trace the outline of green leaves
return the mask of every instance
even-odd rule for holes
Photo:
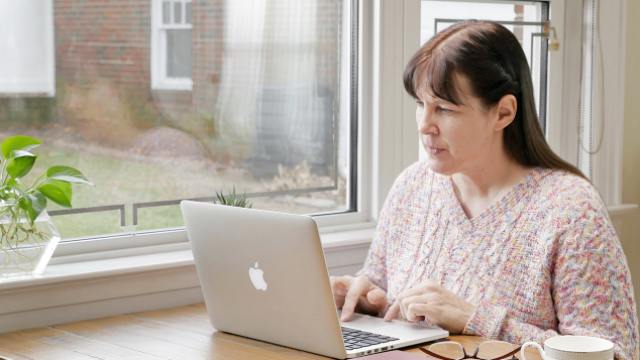
[[[47,171],[47,177],[50,179],[55,179],[65,181],[72,183],[82,183],[92,185],[82,173],[78,170],[74,168],[66,166],[51,166]]]
[[[2,156],[6,161],[6,170],[9,176],[15,179],[25,176],[32,168],[35,162],[36,157],[30,150],[40,145],[41,141],[40,140],[29,136],[18,135],[5,138],[1,145]]]
[[[237,194],[234,185],[232,193],[226,195],[222,192],[216,192],[216,196],[219,204],[238,207],[247,208],[251,208],[253,203],[248,202],[245,193],[241,194]]]
[[[11,154],[8,158],[6,169],[8,174],[14,179],[20,178],[26,175],[32,168],[37,157],[33,154],[23,150],[16,150],[11,152]]]
[[[72,167],[57,165],[49,168],[46,173],[46,179],[42,184],[37,187],[37,190],[52,201],[64,207],[71,208],[72,192],[71,183],[78,183],[92,185],[80,171]]]
[[[44,194],[37,190],[34,190],[33,193],[29,193],[25,194],[25,196],[20,198],[19,203],[19,207],[25,211],[31,223],[33,223],[46,207],[46,198]]]
[[[11,156],[12,152],[19,150],[23,150],[28,151],[40,145],[41,141],[38,139],[32,137],[21,135],[7,137],[2,143],[1,148],[3,157],[8,160]]]
[[[72,192],[71,183],[62,180],[48,179],[48,180],[36,188],[49,199],[58,204],[64,207],[70,208],[71,204]]]
[[[17,135],[5,138],[0,147],[2,155],[0,162],[0,202],[10,207],[11,221],[18,222],[20,218],[25,215],[32,224],[45,209],[48,200],[67,208],[72,207],[72,183],[92,185],[86,177],[78,170],[72,167],[60,165],[53,166],[47,169],[46,173],[41,175],[31,187],[24,186],[20,178],[24,177],[33,169],[37,156],[30,151],[41,144],[40,140],[29,136]]]

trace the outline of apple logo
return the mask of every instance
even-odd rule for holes
[[[251,282],[253,285],[257,290],[266,291],[268,286],[263,276],[264,275],[264,271],[263,270],[259,268],[258,263],[257,261],[254,266],[249,268],[249,275]]]

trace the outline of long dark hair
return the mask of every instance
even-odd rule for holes
[[[552,169],[561,169],[577,175],[586,178],[579,169],[562,159],[551,150],[545,138],[536,113],[532,81],[526,57],[516,37],[507,29],[496,22],[469,20],[457,23],[438,33],[420,48],[406,66],[404,74],[404,85],[407,92],[417,100],[416,89],[420,86],[426,85],[432,95],[457,105],[461,103],[459,94],[456,88],[455,74],[463,75],[469,80],[473,93],[488,107],[494,105],[504,96],[510,94],[516,97],[518,106],[514,121],[504,129],[503,139],[507,153],[519,164],[529,167],[537,166]]]

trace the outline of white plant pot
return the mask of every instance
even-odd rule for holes
[[[18,277],[39,275],[43,273],[51,258],[56,247],[60,240],[60,235],[47,213],[44,210],[36,220],[32,228],[26,218],[20,219],[18,224],[22,230],[15,232],[16,224],[12,224],[10,220],[6,215],[0,218],[0,281]]]

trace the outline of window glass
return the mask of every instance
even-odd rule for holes
[[[192,24],[192,7],[191,2],[189,2],[185,4],[185,23],[188,24]]]
[[[49,207],[65,242],[75,238],[160,230],[183,225],[178,206],[181,199],[214,200],[216,192],[245,193],[254,208],[269,209],[305,214],[334,213],[354,210],[355,200],[350,191],[355,139],[352,135],[351,99],[356,90],[349,81],[357,72],[351,61],[350,1],[335,0],[310,0],[302,1],[254,0],[99,2],[74,0],[54,2],[56,97],[13,97],[0,99],[0,138],[13,134],[29,134],[44,139],[33,175],[54,164],[64,164],[81,169],[96,186],[74,186],[73,210]],[[189,88],[170,87],[184,78],[193,84]]]
[[[170,77],[191,77],[192,67],[192,30],[184,30],[166,30],[167,42],[167,52],[166,56],[167,60],[167,75]]]
[[[535,98],[541,123],[544,130],[546,110],[547,53],[548,49],[547,40],[543,35],[543,22],[548,20],[548,3],[540,1],[457,1],[435,0],[421,0],[421,43],[425,42],[438,32],[458,21],[468,19],[477,19],[498,21],[513,32],[521,43],[531,69],[533,81]]]
[[[174,7],[174,19],[173,23],[176,24],[181,24],[182,22],[182,3],[179,1],[177,1],[173,3]]]
[[[162,4],[162,14],[163,24],[170,24],[171,22],[171,2],[165,0]]]

